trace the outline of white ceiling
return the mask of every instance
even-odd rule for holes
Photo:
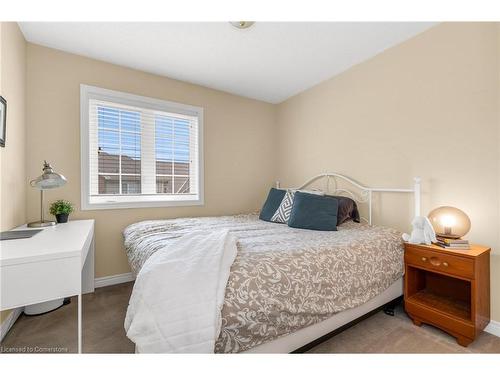
[[[336,22],[324,23],[298,22],[291,23],[275,22],[256,22],[253,27],[245,30],[236,29],[227,22],[159,23],[83,23],[21,22],[20,26],[26,39],[30,42],[129,67],[272,103],[278,103],[335,75],[435,25],[434,23],[397,22],[375,23],[371,22],[349,23]]]

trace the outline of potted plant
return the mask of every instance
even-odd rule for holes
[[[71,202],[64,200],[56,200],[58,201],[53,202],[50,207],[50,214],[54,215],[56,218],[57,223],[65,223],[68,221],[68,217],[70,213],[74,211],[74,208]]]

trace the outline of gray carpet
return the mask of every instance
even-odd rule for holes
[[[309,353],[500,353],[500,338],[484,332],[467,348],[459,346],[452,337],[441,331],[429,326],[415,327],[400,306],[393,318],[380,312],[341,333],[327,341],[313,348]],[[134,353],[134,346],[125,335],[123,323],[133,283],[119,285],[97,289],[94,294],[84,295],[83,302],[83,352],[88,353]],[[36,352],[77,352],[77,306],[74,298],[72,303],[48,314],[34,317],[21,316],[0,345],[0,352],[24,351],[27,347]]]

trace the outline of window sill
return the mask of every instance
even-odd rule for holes
[[[203,199],[198,196],[187,197],[174,196],[167,199],[162,199],[157,196],[127,196],[113,197],[102,196],[98,197],[91,197],[81,201],[82,205],[81,210],[104,210],[119,209],[142,208],[169,207],[196,206],[204,204]]]

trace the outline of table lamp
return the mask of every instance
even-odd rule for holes
[[[429,213],[428,217],[435,231],[437,236],[447,238],[456,239],[460,238],[469,232],[471,225],[471,221],[465,212],[457,208],[449,206],[442,206],[433,210]]]
[[[57,188],[63,186],[67,182],[66,178],[62,175],[54,172],[50,164],[46,161],[44,161],[43,169],[43,173],[38,177],[30,182],[31,186],[40,190],[40,221],[28,223],[27,227],[44,227],[51,226],[57,224],[53,221],[44,221],[43,195],[44,190],[52,189]]]

